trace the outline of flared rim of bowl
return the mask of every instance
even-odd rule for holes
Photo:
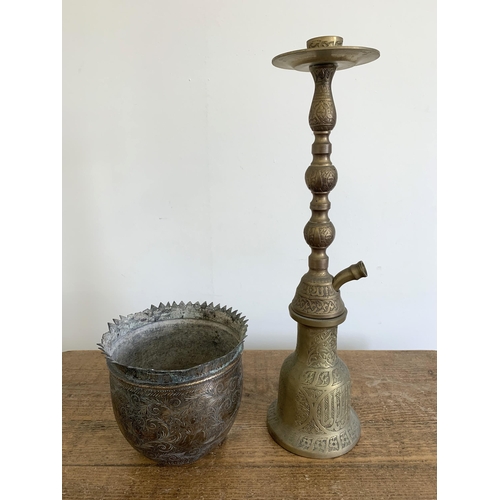
[[[113,320],[113,323],[108,323],[109,330],[102,335],[101,343],[97,344],[99,348],[105,355],[108,367],[115,375],[139,382],[158,384],[178,384],[195,381],[199,379],[208,377],[228,365],[241,354],[246,333],[248,320],[237,311],[223,306],[197,302],[179,303],[174,302],[165,304],[160,303],[158,307],[153,305],[149,308],[137,313],[130,314]],[[123,338],[138,330],[173,320],[181,319],[204,319],[227,327],[234,333],[238,343],[228,352],[204,363],[183,369],[160,370],[122,364],[113,357],[114,347]]]

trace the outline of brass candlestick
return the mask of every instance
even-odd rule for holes
[[[347,311],[340,295],[340,287],[347,282],[368,276],[364,264],[359,262],[333,276],[329,274],[326,249],[334,241],[335,229],[328,216],[330,205],[328,194],[337,184],[337,171],[330,161],[331,147],[329,135],[336,122],[336,114],[331,88],[332,79],[336,71],[371,62],[379,57],[379,51],[371,48],[342,46],[343,39],[337,36],[316,37],[307,42],[307,49],[277,55],[272,62],[276,67],[311,72],[315,83],[315,90],[309,116],[309,123],[316,137],[312,147],[313,161],[306,171],[305,180],[314,197],[310,205],[312,215],[304,230],[304,237],[311,250],[309,258],[309,271],[303,276],[289,307],[290,316],[299,324],[296,351],[284,361],[280,372],[278,399],[270,405],[267,423],[270,434],[282,447],[296,454],[313,458],[332,458],[345,454],[354,447],[360,436],[360,422],[350,402],[350,375],[346,366],[337,355],[337,326],[346,320]]]

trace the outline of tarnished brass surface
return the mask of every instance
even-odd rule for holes
[[[307,41],[307,49],[303,49],[285,53],[277,56],[272,60],[273,65],[282,69],[292,69],[305,72],[308,72],[311,65],[327,63],[331,63],[335,64],[337,70],[347,69],[357,65],[365,64],[376,60],[380,55],[379,51],[372,48],[353,46],[343,46],[343,41],[342,37],[334,36],[327,36],[323,37],[317,37]]]
[[[134,448],[148,458],[161,464],[178,465],[191,463],[213,450],[225,439],[235,419],[241,400],[243,374],[241,356],[246,329],[246,320],[239,314],[223,307],[196,303],[178,304],[174,302],[124,317],[109,324],[109,331],[103,335],[100,347],[105,354],[110,377],[111,399],[116,420],[123,435]]]
[[[305,174],[305,181],[313,196],[310,206],[312,214],[304,229],[304,238],[311,249],[308,272],[302,277],[289,308],[290,315],[298,324],[296,351],[285,360],[280,375],[278,399],[271,404],[268,414],[268,429],[273,438],[286,449],[299,455],[314,458],[333,458],[344,454],[354,447],[360,436],[359,420],[350,403],[350,376],[347,368],[337,355],[337,326],[346,320],[347,311],[340,295],[340,287],[346,283],[367,276],[366,268],[361,261],[339,272],[333,277],[328,271],[329,259],[325,251],[335,238],[335,229],[328,216],[330,205],[328,194],[337,184],[337,171],[329,159],[332,151],[329,135],[336,122],[336,112],[331,89],[332,78],[337,70],[371,62],[381,55],[376,49],[361,47],[343,47],[343,38],[336,36],[313,38],[307,42],[307,49],[285,53],[275,57],[272,62],[279,68],[311,72],[315,83],[315,89],[309,115],[309,124],[316,138],[312,146],[313,159]]]

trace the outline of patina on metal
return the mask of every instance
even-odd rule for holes
[[[100,348],[105,354],[109,373],[112,404],[116,420],[123,435],[134,448],[148,458],[161,464],[178,465],[192,463],[211,451],[224,441],[236,417],[242,394],[242,368],[241,357],[248,321],[236,311],[211,304],[173,302],[127,316],[108,324],[110,330],[103,335]]]
[[[280,372],[278,398],[270,405],[267,421],[269,433],[282,447],[298,455],[314,458],[332,458],[345,454],[353,448],[359,439],[361,430],[358,416],[351,406],[351,381],[348,369],[337,355],[337,327],[346,320],[347,310],[341,298],[340,289],[345,283],[368,276],[362,261],[350,266],[333,277],[328,271],[329,260],[326,250],[335,238],[335,229],[327,214],[331,206],[328,195],[337,183],[337,171],[329,159],[332,151],[329,135],[336,122],[336,112],[331,89],[331,82],[336,71],[371,62],[379,57],[379,51],[371,48],[343,46],[343,38],[336,36],[326,36],[309,39],[306,49],[285,53],[275,57],[271,63],[279,68],[310,72],[316,84],[309,116],[309,124],[316,138],[312,146],[313,159],[305,174],[305,181],[313,196],[310,206],[312,214],[304,229],[304,237],[311,249],[308,272],[302,277],[289,308],[290,315],[298,324],[296,351],[284,361]]]

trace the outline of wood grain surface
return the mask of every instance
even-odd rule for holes
[[[352,451],[341,457],[328,460],[307,459],[287,452],[273,441],[266,430],[266,415],[269,404],[277,397],[279,370],[284,359],[292,351],[244,351],[244,388],[241,406],[236,420],[226,441],[216,450],[193,464],[174,467],[158,466],[134,450],[121,435],[112,412],[107,369],[104,357],[99,351],[72,351],[63,353],[63,499],[181,499],[186,500],[301,499],[436,499],[436,351],[340,351],[339,355],[350,369],[352,382],[352,404],[360,418],[362,429],[361,439]]]

